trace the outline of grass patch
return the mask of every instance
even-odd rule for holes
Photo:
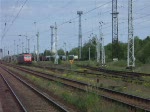
[[[122,106],[111,103],[108,102],[102,99],[98,96],[96,94],[92,94],[87,92],[80,92],[75,90],[69,89],[61,84],[62,83],[57,82],[53,82],[40,78],[37,77],[32,75],[20,72],[20,73],[28,79],[33,82],[37,85],[52,92],[56,95],[62,98],[67,102],[74,105],[78,108],[83,112],[121,112],[126,112],[130,111],[126,108]],[[14,69],[11,70],[15,71]],[[19,71],[18,69],[17,72]]]
[[[45,69],[44,72],[43,70],[43,69],[36,68],[32,67],[37,71],[41,71],[43,72],[49,73],[53,73],[51,74],[62,76],[62,77],[76,80],[88,83],[89,84],[91,84],[102,87],[107,88],[121,92],[123,92],[134,95],[138,95],[138,96],[146,98],[150,98],[149,96],[150,88],[150,77],[144,76],[146,77],[141,77],[146,81],[142,84],[139,84],[139,81],[137,80],[133,80],[135,81],[128,79],[126,83],[122,78],[108,77],[100,76],[98,77],[100,81],[98,85],[96,82],[97,77],[92,75],[81,75],[74,72],[64,73],[62,74],[54,72],[49,71]],[[143,92],[138,92],[138,91],[142,91],[144,92],[142,93]],[[136,90],[137,90],[138,90],[137,92]]]

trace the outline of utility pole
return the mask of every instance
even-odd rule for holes
[[[64,47],[65,51],[64,49],[66,59],[67,59],[66,52],[66,42],[64,42]]]
[[[100,29],[100,36],[101,50],[101,63],[103,67],[105,64],[105,53],[104,44],[104,40],[103,36],[102,29],[103,22],[99,22],[100,24],[99,31]]]
[[[19,54],[18,47],[20,45],[17,45],[17,56]]]
[[[90,41],[89,50],[89,62],[91,59],[90,53],[91,54],[90,52],[91,40],[89,36],[89,43]],[[90,34],[90,36],[91,36],[91,35]]]
[[[27,44],[28,40],[27,42],[27,36],[26,38],[26,46],[25,51],[27,54]]]
[[[34,47],[34,61],[36,61],[36,53],[35,44]]]
[[[26,39],[28,40],[28,53],[30,53],[30,39]]]
[[[127,66],[130,67],[135,67],[135,63],[134,48],[134,44],[133,29],[133,16],[132,12],[133,14],[132,7],[133,6],[132,2],[133,4],[132,0],[128,0],[128,46],[127,61]]]
[[[58,59],[57,46],[57,26],[55,21],[55,60],[54,64],[58,64]]]
[[[15,46],[16,48],[15,39],[14,41],[14,56],[15,54],[15,49],[16,51]]]
[[[23,46],[24,43],[22,41],[22,53],[24,53],[24,44]]]
[[[64,42],[65,52],[65,56],[66,54],[66,42]]]
[[[39,60],[39,33],[36,27],[36,22],[34,22],[36,33],[37,31],[36,37],[37,35],[37,58],[36,56],[38,62]]]
[[[24,53],[25,52],[26,54],[28,49],[27,46],[28,43],[26,42],[28,42],[27,35],[28,34],[24,35],[17,35],[20,36],[25,36],[26,37],[25,40],[25,44],[22,39],[22,53]],[[23,45],[24,44],[26,45]],[[25,51],[24,52],[24,50],[25,50]]]
[[[89,62],[90,60],[90,46],[89,48]]]
[[[54,49],[53,49],[54,37],[53,39],[54,33],[53,32],[54,26],[50,26],[51,30],[51,53],[52,53]]]
[[[83,11],[77,11],[77,13],[79,16],[79,34],[78,47],[78,56],[81,61],[82,57],[82,50],[81,52],[82,48],[82,33],[81,20],[81,16],[83,13]]]
[[[18,44],[18,47],[20,47],[18,48],[18,53],[20,53],[21,54],[21,43],[19,38],[19,44]],[[20,49],[19,48],[20,48]]]
[[[4,45],[4,47],[4,58],[6,56],[5,52],[6,50]]]
[[[36,35],[37,37],[37,61],[39,61],[39,33],[38,31]]]
[[[100,63],[100,42],[97,36],[96,37],[96,45],[97,57],[97,63]]]
[[[93,46],[95,46],[96,50],[95,55],[96,62],[99,63],[100,61],[100,39],[97,38],[97,35],[92,36],[94,37],[95,41],[96,41],[96,45],[93,44],[91,39],[90,42]],[[91,34],[93,35],[93,33]],[[91,35],[90,36],[91,38]]]
[[[119,13],[117,11],[117,0],[112,0],[112,59],[114,60],[118,60],[119,56],[118,58],[118,46],[119,48],[118,39],[118,15]]]
[[[3,50],[4,49],[0,48],[0,59],[4,58],[3,57]]]
[[[104,43],[104,39],[105,38],[101,37],[101,56],[102,66],[105,66],[105,52]]]

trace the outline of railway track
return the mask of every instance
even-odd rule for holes
[[[97,71],[110,74],[114,75],[118,75],[126,77],[137,77],[146,76],[150,76],[150,74],[141,73],[133,72],[132,72],[118,71],[105,69],[101,68],[93,67],[89,66],[77,65],[78,66],[84,68],[91,69],[89,70]]]
[[[91,88],[90,92],[93,92],[98,94],[103,97],[103,98],[108,99],[112,101],[118,102],[122,104],[126,105],[133,108],[137,110],[150,111],[150,99],[147,99],[139,97],[132,95],[127,94],[119,92],[104,88],[100,87],[94,86],[90,84],[85,83],[74,80],[68,79],[69,78],[64,78],[59,76],[55,76],[50,74],[39,72],[33,71],[35,70],[25,69],[21,67],[14,67],[16,68],[27,73],[29,73],[35,75],[39,77],[46,78],[44,79],[60,82],[64,85],[79,89],[83,91],[87,91],[86,88]]]
[[[129,71],[130,75],[125,74],[128,72],[124,72],[123,74],[123,71],[116,71],[116,72],[120,72],[120,74],[118,73],[117,74],[114,72],[108,71],[108,72],[103,70],[103,72],[99,72],[101,71],[97,70],[102,68],[97,68],[85,66],[81,66],[79,65],[77,66],[83,67],[87,69],[90,69],[88,70],[81,71],[77,70],[73,70],[64,68],[60,68],[45,66],[33,66],[36,67],[46,69],[55,71],[56,70],[62,72],[66,71],[70,72],[74,72],[78,73],[82,75],[89,74],[95,76],[99,76],[97,77],[102,76],[106,77],[110,78],[108,77],[112,78],[112,77],[116,78],[120,78],[123,80],[121,81],[130,82],[134,82],[134,81],[139,84],[142,84],[144,82],[148,82],[146,81],[141,77],[144,76],[150,76],[149,74],[137,73],[138,74],[144,74],[142,75],[138,75],[134,76],[130,74],[133,73],[137,74],[134,72],[130,72]]]
[[[0,112],[8,112],[14,110],[16,112],[27,112],[25,108],[22,104],[17,96],[11,87],[8,83],[7,81],[1,73],[0,74],[0,85],[1,83],[0,88],[1,93],[0,91],[0,97],[1,101],[0,104],[2,103],[3,106],[1,107]]]
[[[73,72],[83,75],[87,74],[98,77],[101,76],[108,77],[109,78],[113,78],[111,77],[116,78],[120,78],[123,80],[121,81],[128,82],[134,82],[134,81],[139,84],[142,84],[144,82],[148,82],[144,80],[143,79],[141,76],[139,77],[140,76],[136,77],[137,76],[133,77],[135,76],[121,74],[119,75],[111,73],[111,74],[103,72],[102,73],[97,70],[91,70],[89,67],[90,71],[88,70],[80,71],[78,70],[74,70],[62,68],[58,68],[45,66],[36,66],[34,67],[42,68],[54,71],[56,70],[62,72],[66,71],[71,72]],[[86,68],[88,69],[88,67]]]
[[[16,75],[13,73],[7,70],[6,68],[2,67],[3,68],[0,68],[2,72],[2,74],[6,74],[2,76],[4,77],[3,78],[9,83],[7,83],[12,89],[18,98],[18,99],[22,106],[25,112],[29,111],[32,112],[42,111],[47,112],[70,112],[63,107],[51,99],[40,91],[35,88]],[[6,72],[7,71],[7,74]]]

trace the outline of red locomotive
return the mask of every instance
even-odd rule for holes
[[[32,55],[30,54],[24,53],[26,54],[20,54],[17,59],[19,65],[20,64],[31,64],[32,62]]]

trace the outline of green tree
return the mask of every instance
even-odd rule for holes
[[[106,45],[105,48],[106,61],[112,61],[112,44],[110,43]]]
[[[44,56],[49,56],[51,54],[50,51],[51,50],[45,50],[44,52]]]
[[[85,43],[82,49],[82,59],[84,60],[88,60],[89,58],[89,47],[90,49],[90,57],[93,61],[95,59],[96,55],[96,47],[94,46],[97,46],[93,44],[94,42],[95,41],[91,42],[90,41],[87,43]]]
[[[127,58],[127,43],[119,42],[119,48],[118,51],[119,49],[118,57],[119,55],[119,60],[126,60]]]
[[[44,52],[44,56],[48,56],[53,55],[55,54],[49,50],[45,50]]]
[[[139,39],[140,40],[136,39],[135,41],[136,45],[135,43],[136,48],[135,46],[136,50],[135,48],[136,52],[135,54],[136,56],[136,60],[138,60],[143,63],[150,63],[150,49],[149,51],[150,47],[150,38],[148,35],[147,38],[143,40]]]
[[[143,63],[150,63],[150,36],[148,36],[144,39],[143,40],[141,39],[137,36],[136,35],[134,39],[135,47],[135,55],[136,61],[139,61]],[[82,48],[82,59],[84,60],[88,60],[89,58],[89,46],[90,48],[90,55],[92,60],[93,58],[93,61],[96,57],[96,39],[94,36],[93,38],[84,44]],[[119,60],[127,60],[127,43],[119,42],[119,49],[118,47],[119,55],[118,53]],[[105,48],[106,61],[112,61],[112,43],[110,43],[106,45]],[[74,55],[78,55],[78,48],[76,47],[77,48],[73,48],[69,53],[69,54]]]
[[[78,48],[76,47],[77,48],[73,48],[69,53],[69,55],[78,55]]]
[[[58,55],[65,55],[64,50],[63,49],[59,49],[58,51]]]

